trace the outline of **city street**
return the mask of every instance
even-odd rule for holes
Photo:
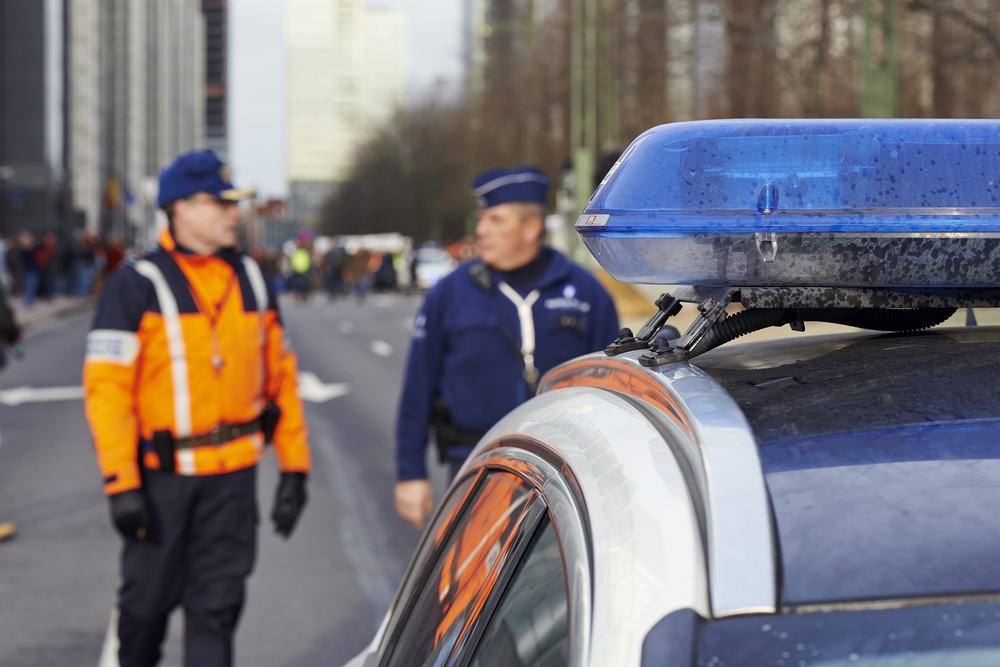
[[[259,468],[260,532],[259,555],[237,639],[237,663],[243,667],[340,665],[362,649],[376,630],[419,537],[415,530],[396,516],[391,496],[394,477],[392,432],[410,326],[420,300],[416,297],[376,294],[360,305],[351,298],[328,303],[322,298],[305,305],[283,300],[283,315],[304,376],[303,392],[308,416],[314,460],[308,508],[288,543],[275,536],[268,517],[276,481],[276,467],[272,455]],[[0,376],[0,430],[0,521],[15,521],[19,535],[0,545],[0,666],[98,665],[105,644],[115,595],[120,541],[110,523],[78,388],[90,313],[81,313],[34,330],[27,340],[24,360],[10,360]],[[173,615],[164,665],[180,666],[182,617]],[[444,483],[439,470],[434,471],[438,488]]]

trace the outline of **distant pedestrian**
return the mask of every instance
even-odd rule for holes
[[[34,236],[31,232],[26,231],[21,233],[20,244],[24,280],[23,287],[23,302],[26,307],[31,307],[38,295],[41,281],[41,269],[36,256],[36,246]]]
[[[7,249],[5,254],[6,260],[6,265],[10,275],[10,285],[9,290],[11,295],[22,295],[24,286],[24,261],[21,246],[18,238],[12,236],[7,241],[6,245]]]
[[[292,254],[290,258],[291,268],[293,272],[294,290],[299,299],[303,301],[307,299],[310,292],[311,284],[311,274],[312,264],[310,252],[306,247],[298,247]]]
[[[157,250],[117,270],[106,282],[88,338],[84,375],[85,403],[113,523],[124,538],[118,606],[119,667],[150,667],[158,662],[170,612],[179,605],[185,610],[185,665],[227,667],[233,663],[233,637],[244,601],[246,580],[254,565],[257,537],[256,463],[264,456],[266,441],[273,443],[281,473],[271,515],[276,533],[289,537],[306,502],[306,482],[311,464],[304,413],[298,394],[296,356],[286,347],[277,302],[255,261],[235,250],[239,217],[238,200],[250,194],[231,185],[227,167],[210,150],[185,153],[159,175],[159,203],[169,220]]]
[[[13,311],[8,304],[5,293],[0,289],[0,369],[5,365],[6,359],[3,348],[19,345],[21,338],[21,328]],[[13,522],[0,522],[0,542],[15,537],[16,527]]]
[[[618,321],[613,301],[593,275],[542,243],[548,177],[530,166],[512,170],[499,169],[477,176],[472,185],[479,205],[476,229],[482,259],[461,265],[432,288],[415,320],[397,422],[397,482],[394,493],[398,513],[419,528],[432,509],[432,492],[425,464],[429,427],[433,426],[439,458],[455,475],[480,438],[500,418],[533,395],[541,374],[576,356],[601,350],[618,336]]]

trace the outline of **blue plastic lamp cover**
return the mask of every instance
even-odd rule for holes
[[[634,140],[600,186],[575,226],[594,255],[611,275],[625,282],[749,286],[809,286],[939,288],[1000,287],[1000,120],[878,120],[735,120],[676,123],[655,127]]]

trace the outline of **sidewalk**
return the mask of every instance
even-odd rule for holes
[[[92,296],[58,296],[48,300],[37,299],[31,307],[25,307],[22,297],[9,297],[9,303],[25,332],[29,333],[41,326],[62,318],[91,309],[96,302],[96,298]]]

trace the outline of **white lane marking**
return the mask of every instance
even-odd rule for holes
[[[117,607],[113,607],[99,662],[97,667],[119,667],[118,654],[119,644],[117,635],[118,619],[119,612]]]
[[[24,386],[6,390],[0,391],[0,403],[10,406],[17,406],[29,402],[45,402],[75,400],[82,400],[83,394],[83,386],[73,386],[38,388]]]
[[[348,334],[352,333],[355,329],[355,325],[351,322],[346,320],[342,320],[338,325],[339,330],[343,333]]]
[[[409,332],[413,330],[416,318],[414,317],[409,317],[401,320],[401,325],[403,330]]]
[[[366,484],[354,458],[337,444],[329,424],[323,420],[310,420],[310,436],[316,463],[324,469],[336,494],[338,504],[339,530],[345,554],[354,571],[358,585],[376,613],[372,630],[376,629],[382,621],[381,612],[389,607],[406,567],[406,560],[400,560],[390,547],[389,532],[396,527],[387,525],[387,517],[382,516],[370,486]]]
[[[344,383],[323,383],[314,373],[303,371],[298,373],[299,387],[299,395],[304,400],[316,403],[321,403],[339,397],[346,395],[350,392],[350,388],[348,384]]]
[[[385,357],[390,357],[393,353],[393,347],[387,342],[380,340],[373,340],[370,344],[371,351],[378,356]]]

